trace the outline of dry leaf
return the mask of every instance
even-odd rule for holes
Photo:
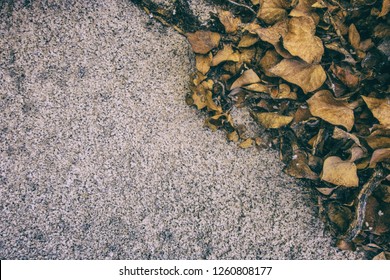
[[[381,124],[386,127],[390,127],[390,101],[387,99],[381,99],[370,97],[362,96],[363,99],[374,116],[380,123]]]
[[[232,46],[228,44],[224,44],[223,47],[223,49],[219,50],[215,56],[213,58],[211,64],[211,66],[216,66],[221,63],[226,61],[230,61],[237,62],[240,60],[240,54],[232,49]]]
[[[245,85],[256,83],[260,82],[261,81],[257,74],[251,69],[244,71],[242,75],[232,84],[230,88],[231,90],[235,88],[241,87]]]
[[[360,48],[360,39],[361,41],[360,35],[357,30],[355,25],[353,24],[352,23],[349,27],[348,34],[348,38],[350,43],[355,50],[359,50]]]
[[[244,87],[245,89],[256,92],[260,92],[269,93],[269,86],[268,86],[264,84],[258,83],[254,83],[256,84],[252,84]]]
[[[383,0],[382,7],[380,14],[379,13],[378,17],[385,17],[388,13],[390,10],[390,0]]]
[[[195,56],[196,62],[196,69],[201,73],[204,75],[209,71],[211,63],[213,57],[211,52],[205,55],[198,54]]]
[[[189,42],[194,52],[200,54],[207,54],[209,51],[218,46],[221,38],[220,34],[214,32],[206,31],[197,31],[194,33],[187,33],[186,35]]]
[[[285,80],[294,84],[300,86],[305,93],[314,91],[315,90],[322,86],[326,79],[326,74],[324,70],[321,65],[311,65],[304,62],[293,59],[284,59],[269,70],[273,74],[279,76]]]
[[[244,48],[249,47],[255,44],[259,41],[259,37],[255,35],[250,34],[246,34],[245,36],[244,34],[240,41],[238,45],[239,48]]]
[[[258,18],[264,21],[264,22],[268,24],[272,24],[281,20],[287,17],[287,13],[286,9],[291,7],[291,1],[285,0],[261,0],[260,3],[261,3],[259,11],[257,15]]]
[[[386,148],[382,149],[379,149],[374,151],[371,158],[369,166],[371,168],[375,168],[378,162],[390,162],[390,148]]]
[[[278,88],[273,88],[270,90],[270,94],[273,99],[288,99],[295,100],[297,99],[297,95],[295,92],[291,91],[290,87],[286,84],[280,84]]]
[[[254,140],[250,138],[247,139],[239,144],[239,147],[245,149],[250,147],[254,144]]]
[[[321,61],[322,56],[324,52],[324,48],[321,39],[315,36],[315,23],[311,17],[296,17],[291,19],[288,24],[288,32],[283,38],[283,45],[285,49],[289,51],[293,55],[299,57],[308,63],[317,63]]]
[[[326,90],[322,90],[315,93],[307,102],[309,106],[310,111],[312,115],[320,118],[332,124],[336,125],[340,125],[344,127],[349,131],[351,130],[354,124],[354,115],[353,110],[348,107],[348,103],[345,101],[338,100],[334,98],[330,91]]]
[[[357,170],[356,166],[353,162],[345,161],[336,156],[331,156],[326,158],[324,162],[323,169],[321,176],[321,180],[331,183],[335,185],[338,185],[346,187],[357,187],[359,184],[359,179],[357,175]]]
[[[219,19],[224,26],[225,28],[226,33],[234,33],[237,31],[238,27],[241,23],[241,22],[240,18],[236,18],[230,11],[220,11],[218,17],[219,15]]]
[[[282,59],[282,57],[274,50],[268,50],[262,58],[261,57],[260,64],[259,62],[261,68],[267,76],[274,77],[276,76],[269,71],[272,67],[279,63]]]
[[[333,64],[332,64],[330,68],[330,69],[336,76],[339,80],[343,82],[346,86],[350,88],[355,89],[359,84],[360,79],[358,75],[354,73],[354,72],[349,66],[341,67],[337,65]]]
[[[316,4],[317,0],[299,0],[298,5],[290,12],[289,16],[294,17],[311,17],[314,21],[317,25],[319,21],[319,16],[315,13],[315,9],[314,9],[313,5]]]
[[[378,129],[373,132],[367,137],[365,139],[370,147],[375,150],[375,149],[386,148],[390,148],[390,130],[386,130]]]
[[[358,146],[362,146],[360,142],[360,141],[356,135],[349,133],[337,127],[334,127],[334,129],[333,133],[332,138],[340,140],[341,139],[345,139],[349,140],[350,139],[354,141]]]
[[[269,43],[275,46],[276,44],[280,42],[281,38],[286,34],[287,34],[288,28],[288,20],[284,20],[279,22],[270,27],[264,28],[259,28],[255,30],[257,35],[259,36],[261,40]]]
[[[228,141],[229,140],[234,142],[238,142],[239,138],[239,136],[237,132],[237,131],[234,130],[233,132],[227,134]]]
[[[330,221],[336,226],[338,231],[340,232],[344,232],[347,230],[352,219],[352,214],[351,210],[347,207],[339,204],[340,203],[335,202],[331,202],[327,207],[328,212],[327,214]]]
[[[257,113],[256,116],[257,121],[264,127],[267,128],[277,129],[287,125],[293,120],[293,117],[289,116],[282,116],[275,112],[266,112],[264,113]]]
[[[318,179],[318,175],[309,168],[307,155],[303,152],[298,150],[293,154],[292,159],[288,164],[283,170],[285,173],[296,178],[303,179],[307,179],[316,180]]]

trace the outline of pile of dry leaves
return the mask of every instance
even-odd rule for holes
[[[338,239],[337,246],[342,249],[354,250],[356,246],[361,246],[377,258],[390,258],[390,128],[389,63],[390,51],[389,0],[354,0],[348,1],[326,0],[269,0],[233,1],[227,0],[225,9],[214,15],[208,26],[197,31],[188,32],[176,24],[175,29],[184,32],[196,56],[196,73],[192,76],[191,92],[186,101],[209,114],[205,124],[213,130],[220,129],[225,131],[229,141],[237,142],[242,149],[254,146],[261,148],[272,146],[280,148],[280,158],[285,164],[284,172],[296,178],[309,179],[317,190],[320,213]],[[237,126],[230,113],[233,108],[247,107],[259,125],[265,129],[265,133],[248,139],[242,126]]]

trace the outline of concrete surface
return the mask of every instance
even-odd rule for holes
[[[188,77],[193,67],[193,59],[189,45],[182,36],[154,21],[127,0],[85,1],[33,1],[27,8],[17,2],[12,10],[3,5],[0,17],[0,234],[0,259],[349,259],[362,258],[362,254],[342,252],[333,247],[334,242],[324,230],[308,191],[299,186],[298,182],[283,174],[275,151],[240,150],[235,144],[227,143],[222,132],[213,133],[202,127],[204,116],[185,104],[184,98],[188,88]]]

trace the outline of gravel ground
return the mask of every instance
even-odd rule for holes
[[[319,220],[309,192],[296,181],[283,174],[276,151],[243,150],[226,141],[222,132],[213,133],[203,127],[204,116],[185,104],[184,98],[188,90],[189,74],[193,68],[193,59],[189,45],[182,36],[154,21],[127,0],[85,1],[32,1],[27,7],[16,1],[12,10],[4,4],[0,13],[0,186],[0,259],[358,259],[363,257],[362,253],[340,252]]]

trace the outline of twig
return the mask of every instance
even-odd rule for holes
[[[253,14],[257,15],[257,13],[250,7],[244,4],[238,3],[231,0],[227,0],[228,2],[234,5],[242,7],[247,9],[253,13]]]
[[[352,241],[358,236],[362,229],[365,218],[366,207],[367,205],[367,201],[369,197],[375,189],[386,177],[383,173],[383,168],[378,168],[373,174],[367,183],[363,187],[359,193],[358,198],[357,196],[358,201],[356,209],[355,220],[351,223],[350,227],[346,233],[342,238],[347,241]]]

